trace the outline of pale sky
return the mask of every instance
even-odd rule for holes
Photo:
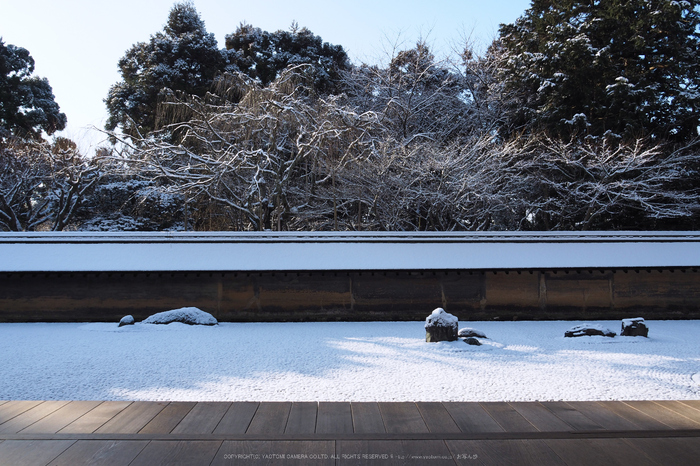
[[[111,85],[120,81],[117,62],[134,43],[148,41],[151,35],[161,31],[175,0],[122,0],[106,2],[99,0],[0,0],[0,36],[6,44],[13,44],[27,49],[36,62],[35,75],[48,78],[61,110],[68,116],[68,128],[61,134],[76,141],[84,152],[90,152],[105,138],[89,126],[103,127],[107,114],[103,100]],[[330,43],[343,46],[354,63],[376,63],[387,57],[385,52],[398,42],[401,48],[411,48],[419,37],[427,38],[438,56],[448,53],[456,45],[460,47],[466,34],[482,49],[496,36],[499,24],[512,22],[530,6],[530,0],[434,0],[428,1],[406,0],[354,0],[350,1],[290,0],[243,1],[239,0],[194,0],[195,5],[209,32],[214,33],[220,49],[225,46],[225,36],[235,31],[240,23],[244,22],[268,31],[287,30],[294,21]]]

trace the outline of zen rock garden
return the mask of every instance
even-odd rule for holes
[[[186,307],[178,309],[158,313],[150,316],[141,322],[147,324],[159,324],[182,323],[190,325],[205,325],[210,326],[219,324],[217,319],[210,314],[194,307]],[[133,316],[129,315],[122,318],[119,323],[119,327],[127,325],[133,325],[135,322]]]
[[[565,337],[599,336],[611,337],[615,337],[616,333],[597,324],[582,324],[571,328],[565,332]],[[648,328],[643,318],[640,317],[636,318],[622,319],[621,330],[620,336],[639,336],[648,337]]]
[[[447,313],[443,308],[436,308],[426,319],[425,323],[426,337],[426,342],[454,341],[461,339],[466,343],[472,345],[481,345],[480,339],[487,339],[486,335],[481,331],[471,328],[458,328],[459,324],[457,316]],[[607,337],[616,337],[616,333],[598,324],[591,324],[587,323],[574,326],[565,332],[564,337],[602,336]],[[620,336],[639,336],[648,337],[648,327],[642,317],[622,319]]]
[[[436,308],[426,319],[425,327],[426,331],[426,342],[455,341],[461,338],[466,344],[477,346],[482,345],[478,338],[487,338],[483,332],[470,328],[458,329],[458,317],[448,313],[441,308]]]
[[[443,308],[436,308],[426,319],[425,323],[426,337],[426,342],[454,341],[461,339],[467,344],[477,346],[481,345],[480,339],[489,339],[484,333],[478,330],[467,327],[459,329],[458,317],[446,312]],[[147,324],[159,324],[182,323],[190,325],[218,325],[217,319],[210,314],[194,307],[182,308],[158,313],[150,316],[141,322]],[[616,333],[598,324],[591,324],[587,323],[575,326],[564,332],[566,337],[601,336],[615,338]],[[622,319],[620,336],[637,336],[648,337],[648,328],[643,317]],[[120,320],[119,327],[135,324],[135,319],[130,314]]]

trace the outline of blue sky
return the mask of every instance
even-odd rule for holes
[[[120,79],[116,63],[134,43],[148,40],[150,36],[162,29],[174,0],[125,0],[105,2],[98,0],[0,0],[0,34],[4,42],[27,48],[36,62],[36,75],[48,78],[61,109],[68,116],[68,127],[64,135],[73,139],[87,152],[104,138],[88,129],[92,125],[102,128],[107,115],[103,101],[111,85]],[[409,48],[421,37],[426,38],[438,55],[445,54],[455,47],[462,47],[464,37],[469,35],[477,47],[483,48],[496,36],[499,24],[512,22],[530,6],[530,0],[479,1],[465,0],[434,0],[430,2],[413,0],[356,0],[350,1],[288,0],[244,1],[194,0],[195,5],[210,32],[215,34],[221,48],[226,34],[233,32],[242,21],[269,31],[289,28],[293,21],[322,37],[324,41],[343,46],[354,62],[380,63],[394,47]]]

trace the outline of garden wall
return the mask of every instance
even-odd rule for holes
[[[463,320],[520,319],[615,319],[640,316],[650,319],[700,318],[700,274],[696,268],[636,268],[626,269],[479,270],[375,271],[148,272],[0,272],[0,322],[44,322],[117,321],[128,313],[140,320],[153,313],[185,306],[195,306],[213,314],[221,321],[398,320],[422,320],[436,307],[443,307]]]

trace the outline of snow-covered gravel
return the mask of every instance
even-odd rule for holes
[[[564,331],[581,322],[460,322],[460,326],[474,327],[488,335],[481,346],[470,346],[462,342],[425,343],[424,322],[372,323],[227,323],[209,327],[180,324],[158,325],[139,324],[117,328],[117,323],[23,324],[0,324],[0,399],[124,400],[317,401],[484,401],[682,399],[700,399],[700,321],[648,321],[649,337],[597,337],[563,338]],[[594,322],[619,332],[620,321]]]

